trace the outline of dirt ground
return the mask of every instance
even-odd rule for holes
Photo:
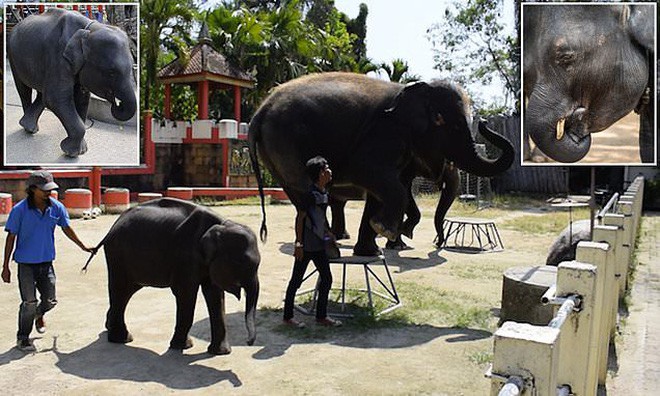
[[[107,307],[107,277],[103,253],[96,256],[85,276],[79,272],[87,257],[58,230],[56,234],[58,257],[56,262],[58,306],[47,315],[48,332],[42,336],[33,331],[38,352],[26,355],[14,347],[19,299],[13,263],[12,285],[0,285],[0,299],[4,308],[0,317],[0,388],[3,394],[19,395],[38,391],[50,394],[159,394],[185,392],[197,394],[232,392],[238,394],[416,394],[483,395],[489,392],[489,380],[483,376],[492,354],[492,333],[495,329],[459,328],[444,323],[432,315],[413,324],[395,325],[359,326],[346,319],[344,328],[323,330],[312,324],[310,317],[298,316],[309,324],[303,332],[282,328],[281,323],[282,300],[292,265],[293,209],[289,204],[267,206],[269,233],[268,243],[260,245],[262,256],[260,275],[262,288],[259,303],[257,340],[254,346],[245,346],[246,334],[243,318],[244,304],[231,296],[227,296],[227,318],[233,353],[227,356],[212,356],[205,353],[210,339],[206,309],[200,293],[191,335],[195,345],[182,353],[167,351],[174,324],[174,300],[168,289],[145,288],[136,294],[127,308],[127,324],[135,340],[127,345],[108,344],[103,326]],[[502,271],[512,266],[539,265],[544,263],[553,235],[531,237],[520,232],[499,227],[506,250],[497,253],[467,254],[436,250],[433,246],[432,205],[422,208],[423,218],[411,243],[416,248],[398,253],[388,251],[387,259],[404,305],[401,310],[415,306],[417,297],[409,285],[436,292],[450,299],[465,299],[496,313],[500,305]],[[84,242],[96,245],[118,216],[104,215],[94,220],[73,220],[73,227]],[[213,208],[220,214],[258,230],[261,218],[258,206],[226,206]],[[348,203],[347,214],[349,232],[356,233],[361,213],[362,203]],[[507,212],[495,222],[528,212]],[[359,273],[349,273],[349,282],[360,282]],[[335,280],[339,279],[339,268],[334,268]]]

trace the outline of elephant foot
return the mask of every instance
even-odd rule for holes
[[[119,343],[124,344],[129,343],[133,341],[133,337],[132,336],[128,331],[122,332],[118,332],[108,331],[107,338],[109,342],[114,343]]]
[[[404,223],[402,227],[401,228],[400,233],[410,239],[413,239],[413,235],[414,225],[412,225]]]
[[[37,124],[36,120],[30,119],[29,117],[23,116],[19,122],[19,125],[23,127],[25,131],[31,134],[36,134],[39,130],[38,124]]]
[[[68,137],[61,141],[60,146],[66,156],[74,158],[87,152],[87,146],[86,142],[84,138],[80,139],[75,139]]]
[[[183,350],[191,348],[193,345],[192,339],[188,337],[187,336],[185,340],[178,340],[172,339],[170,343],[170,349],[179,350]]]
[[[355,256],[377,256],[383,254],[382,249],[380,249],[375,243],[372,245],[366,245],[356,244],[354,248],[353,253]]]
[[[390,241],[396,241],[399,234],[393,230],[389,229],[382,223],[376,220],[372,219],[369,222],[371,227],[377,234],[382,236],[386,238]]]
[[[341,231],[343,232],[334,233],[333,231],[333,235],[334,235],[336,240],[344,240],[349,239],[351,238],[350,234],[346,231]]]
[[[214,355],[227,355],[231,353],[231,347],[226,343],[222,343],[219,345],[210,344],[207,350],[208,353]]]
[[[389,241],[386,244],[386,249],[390,249],[400,251],[414,249],[408,245],[400,239],[397,239],[399,240],[393,242]]]

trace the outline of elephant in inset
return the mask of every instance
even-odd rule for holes
[[[655,100],[654,79],[654,23],[655,7],[651,4],[617,5],[540,5],[526,4],[523,10],[523,89],[527,105],[524,114],[524,129],[542,152],[558,162],[570,163],[578,161],[586,155],[591,146],[591,133],[601,132],[635,109],[641,115],[639,144],[642,162],[653,162],[655,146],[654,104]]]
[[[320,155],[327,159],[333,170],[333,187],[356,186],[367,192],[365,216],[353,253],[364,255],[378,253],[378,246],[361,230],[368,228],[394,242],[400,233],[404,213],[408,205],[410,193],[404,182],[403,172],[413,161],[427,173],[440,174],[447,159],[453,161],[459,168],[483,177],[495,175],[509,168],[513,161],[514,151],[510,142],[480,123],[479,132],[501,150],[501,155],[496,159],[483,158],[477,153],[468,122],[469,101],[460,88],[446,81],[419,82],[406,85],[380,80],[360,74],[333,72],[306,76],[288,82],[276,88],[259,107],[250,124],[249,135],[250,151],[263,202],[263,187],[258,163],[259,157],[284,189],[296,208],[300,208],[310,182],[305,173],[305,162],[313,156]],[[262,240],[266,234],[265,210],[261,231]]]
[[[444,231],[443,226],[444,218],[460,188],[460,182],[458,170],[452,163],[447,162],[440,177],[435,180],[440,194],[434,217],[434,223],[437,235],[434,242],[437,247],[441,247],[444,240]],[[356,200],[365,199],[364,191],[356,188],[348,189],[331,188],[331,197],[330,206],[332,213],[331,231],[338,240],[351,238],[346,229],[344,210],[347,200]],[[421,219],[421,214],[412,194],[412,181],[417,176],[432,177],[428,175],[416,174],[414,172],[403,171],[403,183],[409,192],[408,199],[408,205],[405,211],[405,219],[400,228],[401,232],[395,241],[387,241],[386,249],[402,250],[408,247],[400,236],[404,235],[412,239],[414,229]],[[365,211],[363,215],[360,233],[364,233],[363,239],[371,241],[375,244],[376,233],[368,226],[368,219],[372,216]]]
[[[14,27],[8,38],[8,57],[18,93],[20,97],[24,114],[19,123],[28,133],[35,133],[39,130],[38,121],[46,106],[59,118],[68,135],[59,145],[68,157],[76,157],[87,152],[84,122],[87,116],[90,92],[110,102],[112,116],[121,121],[127,121],[135,114],[137,107],[132,58],[127,35],[118,28],[90,20],[77,12],[50,7],[44,14],[29,16]],[[32,101],[32,90],[36,91],[36,98]]]
[[[225,324],[225,290],[240,299],[241,289],[246,290],[245,318],[248,335],[248,345],[253,345],[256,336],[255,319],[259,289],[258,268],[260,261],[256,235],[248,227],[222,218],[207,208],[182,200],[170,198],[163,198],[147,202],[132,208],[121,215],[104,238],[95,249],[94,255],[100,246],[104,246],[109,278],[108,283],[110,304],[105,325],[108,331],[108,342],[127,343],[133,341],[124,321],[125,309],[132,295],[144,286],[164,288],[169,287],[175,297],[177,306],[175,331],[169,345],[173,349],[186,349],[193,346],[188,334],[192,325],[198,290],[200,286],[206,301],[210,320],[211,342],[207,350],[212,354],[227,354],[231,352]]]

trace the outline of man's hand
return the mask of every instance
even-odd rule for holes
[[[295,247],[294,250],[294,255],[295,259],[299,261],[303,259],[304,251],[303,252],[303,247]]]
[[[6,283],[10,283],[11,278],[11,274],[10,270],[8,266],[3,266],[2,273],[2,280]]]

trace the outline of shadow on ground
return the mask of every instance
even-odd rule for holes
[[[113,344],[106,341],[106,332],[102,332],[96,341],[78,350],[69,353],[65,353],[53,350],[58,359],[56,366],[64,373],[87,379],[97,380],[108,379],[113,379],[136,382],[157,382],[171,389],[183,390],[207,387],[223,381],[228,381],[235,387],[239,387],[243,384],[238,377],[230,370],[220,370],[194,363],[201,360],[214,357],[206,353],[187,355],[177,351],[169,350],[160,355],[150,350],[127,345]],[[165,346],[169,340],[163,340]]]
[[[480,340],[493,335],[487,331],[470,329],[407,324],[396,318],[364,318],[342,319],[344,326],[337,328],[327,328],[315,325],[313,316],[301,316],[297,317],[307,323],[307,327],[303,329],[292,329],[282,324],[282,309],[261,308],[257,314],[257,338],[254,345],[262,348],[253,354],[254,359],[265,360],[280,357],[293,345],[304,344],[329,344],[353,348],[370,349],[390,349],[407,348],[428,343],[438,338],[446,338],[446,342],[451,343]],[[242,312],[226,315],[229,341],[233,347],[245,345],[247,337]],[[193,323],[190,335],[210,343],[210,330],[209,323],[207,319]]]

